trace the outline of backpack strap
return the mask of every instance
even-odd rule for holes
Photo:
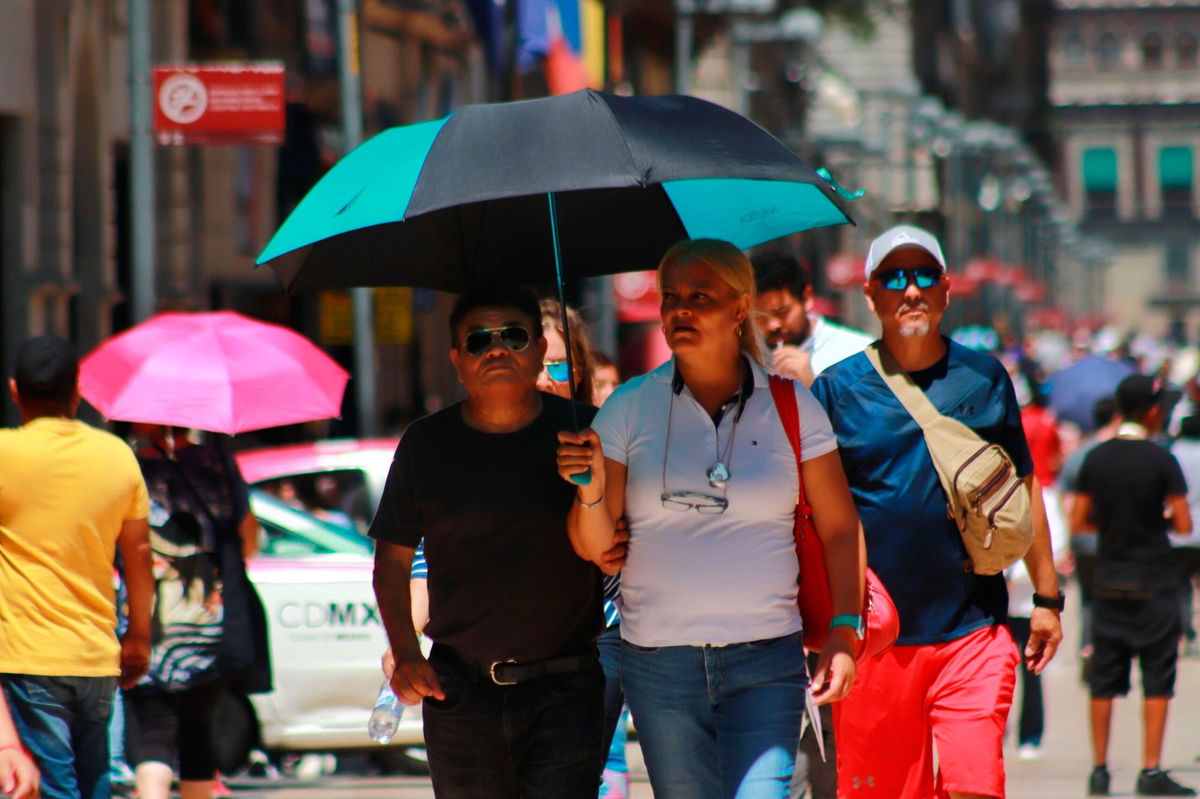
[[[794,382],[778,375],[769,375],[769,386],[777,411],[795,455],[798,474],[798,510],[807,517],[811,515],[811,506],[807,503],[802,474],[802,447],[800,433],[799,411],[795,396]]]
[[[926,429],[942,415],[908,373],[899,364],[883,344],[882,340],[877,340],[867,347],[865,351],[867,357],[888,387],[922,429]]]

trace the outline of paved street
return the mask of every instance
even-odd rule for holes
[[[1085,796],[1085,780],[1091,765],[1086,694],[1078,679],[1078,662],[1073,648],[1078,636],[1078,608],[1072,603],[1066,618],[1067,647],[1045,675],[1048,720],[1042,758],[1037,761],[1016,761],[1014,745],[1008,747],[1009,796],[1013,799],[1071,799]],[[428,799],[433,796],[427,780],[416,778],[342,778],[337,776],[310,783],[237,780],[232,785],[239,799]],[[1164,764],[1180,781],[1200,789],[1200,763],[1194,759],[1200,754],[1200,660],[1181,660],[1180,678],[1168,728]],[[1117,703],[1110,760],[1114,796],[1130,796],[1141,758],[1139,696]],[[653,796],[635,743],[630,745],[630,755],[634,781],[633,799],[649,799]]]

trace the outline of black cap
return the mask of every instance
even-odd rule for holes
[[[1124,378],[1118,386],[1116,392],[1117,404],[1122,414],[1127,418],[1137,418],[1159,403],[1162,392],[1155,380],[1148,376],[1135,374]]]
[[[43,335],[24,341],[16,353],[14,376],[20,396],[24,399],[65,401],[71,398],[76,389],[78,374],[78,360],[73,346],[67,341],[53,335]]]

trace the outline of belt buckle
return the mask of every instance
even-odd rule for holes
[[[496,668],[510,664],[517,664],[516,659],[510,659],[494,661],[490,666],[488,672],[489,676],[493,683],[499,686],[508,686],[517,684],[517,680],[509,681],[503,681],[499,679],[496,673]]]

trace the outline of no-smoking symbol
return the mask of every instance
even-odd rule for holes
[[[176,74],[166,79],[159,88],[158,97],[158,105],[164,116],[176,124],[188,124],[194,122],[202,116],[207,108],[208,96],[204,83],[196,76],[189,74]]]

